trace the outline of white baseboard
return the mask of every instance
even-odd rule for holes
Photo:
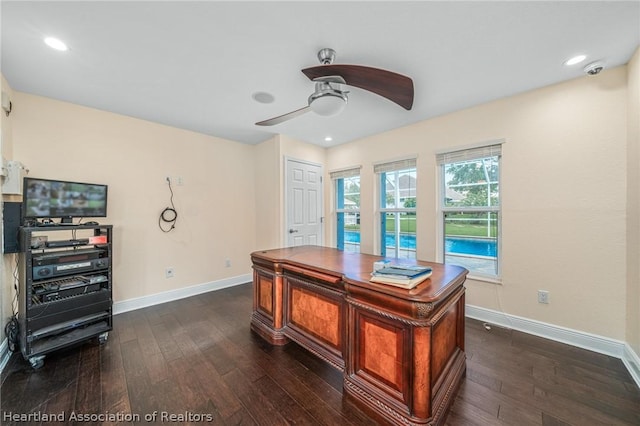
[[[622,360],[625,365],[633,378],[640,388],[640,358],[637,353],[635,353],[629,344],[625,344],[625,348]]]
[[[546,323],[471,305],[466,305],[466,316],[470,318],[545,338],[618,358],[622,360],[635,382],[640,388],[640,360],[628,344],[622,341]]]
[[[238,276],[216,281],[196,285],[188,287],[154,294],[137,298],[114,302],[113,307],[113,313],[114,315],[142,308],[172,301],[212,291],[247,283],[252,281],[252,274],[246,274]]]

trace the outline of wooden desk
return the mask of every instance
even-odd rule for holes
[[[434,272],[429,279],[410,290],[368,282],[374,262],[382,257],[363,254],[353,254],[326,247],[304,246],[255,252],[251,255],[253,264],[254,301],[250,328],[272,344],[281,345],[293,341],[344,372],[344,393],[376,417],[393,424],[405,425],[444,424],[447,412],[459,383],[465,372],[464,335],[465,306],[463,285],[468,271],[460,267],[424,262],[410,262],[431,266]]]

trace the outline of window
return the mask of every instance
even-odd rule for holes
[[[499,191],[500,177],[501,145],[493,145],[483,147],[440,154],[437,159],[441,169],[442,195],[441,204],[444,240],[443,245],[445,263],[460,265],[468,269],[472,275],[496,278],[500,276],[500,195]]]
[[[417,202],[416,191],[416,159],[410,159],[375,165],[374,170],[379,175],[380,183],[380,236],[381,256],[416,259],[416,206]]]
[[[349,252],[360,252],[360,183],[359,168],[340,171],[331,173],[331,178],[335,181],[336,207],[337,248]]]

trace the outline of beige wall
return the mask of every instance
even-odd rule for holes
[[[437,182],[436,152],[503,138],[502,189],[503,285],[469,280],[467,302],[473,305],[621,340],[625,338],[626,253],[625,249],[626,183],[627,67],[619,67],[592,77],[585,77],[475,107],[329,149],[327,156],[327,171],[361,164],[361,196],[362,252],[377,252],[374,196],[376,185],[371,164],[393,158],[417,155],[418,190],[418,259],[440,260],[438,251]],[[550,305],[537,304],[537,289],[550,291]]]
[[[256,188],[257,224],[256,249],[267,249],[286,245],[285,236],[285,196],[284,192],[285,184],[285,162],[287,158],[306,161],[324,166],[326,159],[326,152],[324,148],[302,142],[285,135],[276,135],[272,138],[260,144],[255,147],[254,156],[256,175]]]
[[[15,263],[13,254],[2,254],[2,259],[0,263],[0,325],[2,326],[0,338],[0,342],[4,340],[4,327],[8,320],[12,315],[12,309],[11,304],[14,296],[12,272]],[[2,157],[7,160],[13,159],[12,126],[13,113],[8,118],[4,112],[0,110],[0,130],[1,134],[0,153]],[[0,74],[0,83],[1,91],[6,93],[13,99],[13,91],[4,77]],[[2,190],[0,185],[0,195],[2,195],[2,202],[9,201],[16,201],[15,196],[7,195],[2,194]],[[2,223],[2,210],[0,207],[0,223]],[[2,227],[0,224],[0,232],[2,232]]]
[[[281,200],[279,156],[279,136],[275,137],[255,146],[254,152],[255,182],[256,206],[256,249],[269,249],[280,245],[281,223]]]
[[[627,247],[627,303],[626,340],[636,354],[640,354],[640,47],[628,65],[628,148],[627,165],[628,171],[627,184],[628,210],[627,223],[628,229],[627,236],[628,240]]]
[[[253,146],[238,143],[37,96],[15,92],[13,122],[14,158],[24,163],[30,170],[30,176],[57,179],[104,183],[109,185],[108,216],[97,221],[114,224],[114,301],[120,301],[243,275],[250,272],[249,254],[256,246],[256,227]],[[174,201],[178,214],[176,229],[168,234],[158,229],[158,215],[171,202],[165,176],[174,177]],[[165,267],[175,267],[175,278],[165,279]],[[178,187],[176,177],[182,177],[184,184]],[[225,267],[225,259],[231,260],[231,267]]]

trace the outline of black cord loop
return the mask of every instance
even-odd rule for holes
[[[166,233],[171,232],[175,227],[178,215],[177,211],[173,202],[173,196],[174,196],[169,177],[167,181],[171,196],[170,195],[170,199],[171,207],[166,207],[161,213],[158,220],[158,225],[161,230]],[[168,229],[163,227],[163,223],[171,225]]]

